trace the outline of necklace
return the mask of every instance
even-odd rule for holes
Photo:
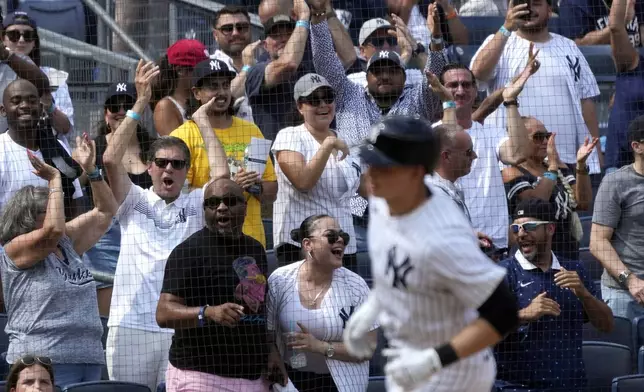
[[[324,286],[317,294],[314,298],[312,296],[310,291],[314,291],[314,288],[312,289],[311,290],[310,285],[308,281],[306,283],[309,288],[310,289],[306,291],[307,295],[308,298],[311,304],[311,306],[316,306],[318,300],[323,292],[327,289],[330,284]]]

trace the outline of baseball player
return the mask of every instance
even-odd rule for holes
[[[368,241],[374,287],[368,299],[349,320],[344,333],[344,343],[351,354],[358,357],[369,357],[375,348],[367,333],[378,320],[391,346],[382,353],[389,359],[385,370],[388,391],[427,391],[490,392],[495,379],[496,365],[490,348],[516,327],[518,320],[518,307],[515,299],[503,282],[506,271],[492,263],[479,248],[478,241],[464,215],[448,197],[425,181],[425,176],[432,173],[440,152],[438,135],[426,121],[412,117],[387,117],[373,127],[368,143],[360,148],[361,157],[367,166],[371,190]]]

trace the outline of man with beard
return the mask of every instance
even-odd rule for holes
[[[0,113],[6,119],[8,126],[8,132],[0,134],[0,212],[5,202],[17,191],[26,185],[47,186],[47,182],[35,175],[28,157],[28,151],[40,159],[53,165],[48,156],[43,159],[43,135],[38,125],[41,112],[41,106],[38,91],[32,83],[24,79],[17,79],[6,86],[2,97],[3,101]],[[63,184],[65,195],[65,203],[68,207],[74,196],[74,185],[69,177],[63,175]],[[81,192],[78,196],[83,196]]]
[[[539,60],[542,66],[538,75],[527,82],[520,99],[525,103],[521,108],[521,115],[538,118],[549,129],[557,132],[558,148],[561,160],[573,168],[576,163],[576,152],[587,137],[599,137],[599,130],[594,99],[600,92],[594,76],[586,60],[574,41],[548,31],[548,22],[552,11],[551,0],[531,0],[528,7],[526,3],[515,5],[511,1],[505,22],[496,33],[486,39],[472,59],[470,68],[477,79],[481,82],[480,87],[487,88],[488,94],[503,87],[524,69],[526,58],[532,44],[536,51],[540,51]],[[485,121],[504,129],[506,125],[505,107],[501,107]],[[588,160],[590,174],[600,173],[600,158],[597,151],[593,153]]]
[[[214,133],[224,148],[228,161],[232,178],[244,189],[248,205],[247,217],[244,223],[244,233],[266,246],[266,240],[261,215],[261,202],[273,203],[277,194],[277,182],[272,162],[267,155],[264,173],[246,172],[244,160],[245,151],[252,138],[264,138],[257,126],[232,115],[231,81],[236,75],[224,62],[215,59],[201,62],[196,67],[193,74],[193,95],[200,105],[208,105],[207,118],[192,116],[192,121],[188,121],[174,131],[170,135],[180,138],[187,144],[191,154],[190,167],[187,174],[187,183],[194,188],[200,188],[209,181],[211,172],[208,157],[208,147],[204,148],[202,133]]]
[[[209,184],[205,191],[205,199],[203,205],[206,227],[197,232],[173,250],[166,265],[162,292],[157,308],[156,319],[161,328],[173,328],[175,332],[169,356],[169,364],[166,378],[168,392],[184,391],[229,390],[253,392],[268,392],[270,383],[263,376],[268,368],[276,368],[277,381],[285,386],[287,378],[285,369],[275,345],[266,330],[266,309],[265,305],[267,260],[265,250],[258,241],[242,233],[246,209],[246,200],[243,189],[231,179],[220,178]]]
[[[543,391],[580,392],[585,390],[586,377],[582,356],[582,330],[584,322],[589,322],[600,331],[609,332],[613,329],[613,316],[609,307],[597,297],[595,286],[579,261],[558,260],[551,249],[555,226],[554,205],[539,199],[526,199],[517,205],[511,230],[520,249],[511,258],[504,260],[499,264],[507,269],[506,282],[519,302],[521,327],[510,335],[496,347],[497,369],[497,379],[510,384]]]

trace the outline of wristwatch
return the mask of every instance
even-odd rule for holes
[[[442,37],[436,37],[432,36],[431,39],[431,44],[436,45],[442,45],[444,42]]]
[[[328,347],[325,353],[325,355],[327,358],[331,358],[334,356],[335,352],[335,350],[332,343],[329,343]]]
[[[623,270],[618,276],[618,280],[621,285],[625,286],[630,275],[631,275],[631,271],[627,270]]]
[[[98,168],[97,168],[91,173],[87,173],[88,180],[91,182],[98,182],[103,181],[103,177],[102,170]]]
[[[413,50],[412,55],[414,57],[418,56],[418,55],[426,52],[426,50],[423,44],[419,42],[417,42],[416,48]]]

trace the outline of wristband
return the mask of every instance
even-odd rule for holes
[[[499,32],[504,36],[509,38],[510,37],[512,33],[508,30],[502,25],[499,29]]]
[[[206,306],[201,307],[198,314],[198,323],[199,327],[203,327],[205,323],[205,312],[209,305],[204,305]]]
[[[583,168],[582,166],[581,168],[579,164],[577,164],[576,169],[576,174],[583,175],[588,175],[589,173],[589,169],[588,165],[584,164]]]
[[[306,20],[298,20],[295,25],[295,27],[302,27],[308,30],[310,29],[310,22]]]
[[[556,182],[558,178],[558,175],[550,171],[546,171],[542,176],[542,177],[550,180]]]
[[[513,106],[519,107],[518,101],[516,100],[513,100],[509,101],[504,101],[503,103],[504,107]]]
[[[55,103],[52,102],[52,104],[50,106],[47,110],[48,114],[53,114],[56,110],[57,107],[56,107]]]
[[[436,351],[440,360],[442,367],[446,367],[455,362],[459,359],[456,353],[451,344],[448,343],[436,349]]]
[[[97,168],[91,173],[86,173],[89,181],[92,182],[99,182],[103,180],[102,172],[101,169]]]
[[[141,115],[137,113],[132,110],[128,110],[126,113],[126,116],[133,119],[137,121],[140,121],[141,119]]]
[[[453,101],[447,101],[442,103],[443,110],[444,110],[456,108],[456,103]]]
[[[64,196],[64,193],[62,188],[51,188],[50,187],[49,192],[50,195],[58,192],[63,193]]]
[[[251,70],[251,66],[249,65],[245,65],[241,68],[241,72],[249,72]]]

